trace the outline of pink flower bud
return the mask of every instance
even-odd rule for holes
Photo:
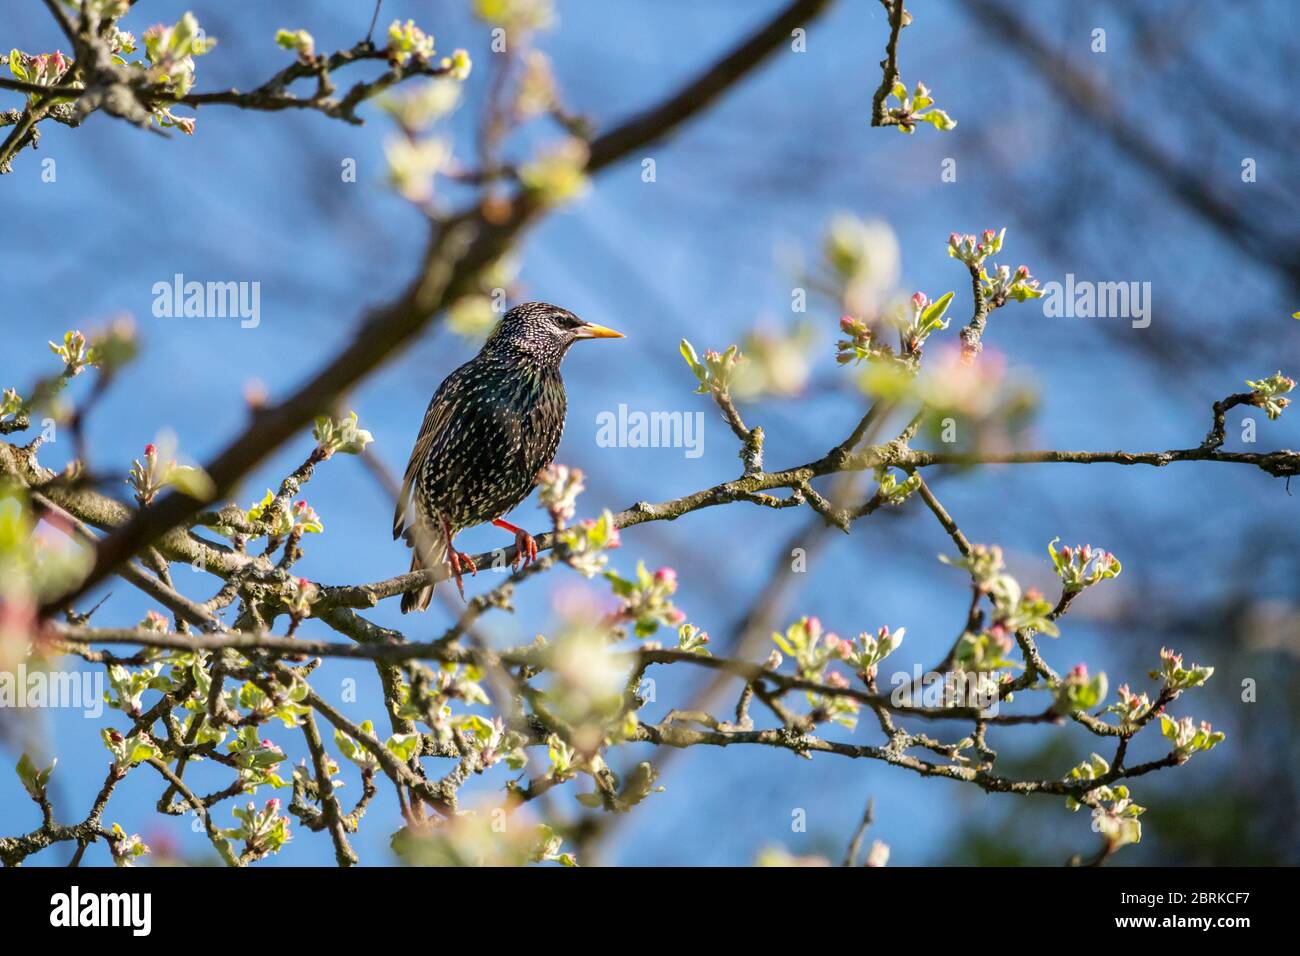
[[[1083,663],[1079,663],[1070,671],[1070,675],[1076,677],[1083,679],[1086,679],[1088,674],[1087,666]]]
[[[1016,277],[1023,279],[1029,276],[1028,266],[1021,264],[1016,271]]]
[[[918,291],[911,298],[913,306],[918,309],[924,309],[929,303],[928,297],[922,292]]]
[[[994,231],[990,229],[986,229],[982,235],[985,242],[991,242],[995,235]]]
[[[152,443],[150,443],[145,446],[144,452],[145,456],[151,458],[156,456],[157,452],[157,447]]]
[[[670,623],[677,625],[684,623],[686,621],[687,615],[679,609],[673,609],[669,615]]]
[[[955,232],[950,233],[949,240],[949,244],[953,246],[959,246],[961,239],[960,235]]]
[[[667,584],[675,588],[677,581],[677,573],[673,568],[665,566],[660,568],[655,572],[654,577],[655,581]]]
[[[836,671],[827,671],[825,677],[825,683],[829,686],[839,688],[847,688],[849,684],[848,678]]]
[[[856,334],[857,321],[850,315],[845,314],[839,320],[841,330],[847,334],[852,335]]]

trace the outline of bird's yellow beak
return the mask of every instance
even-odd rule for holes
[[[606,338],[620,338],[625,337],[621,332],[599,325],[592,323],[586,323],[576,331],[576,338],[581,339]]]

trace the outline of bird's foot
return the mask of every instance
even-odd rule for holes
[[[463,572],[466,568],[472,576],[477,574],[477,565],[469,554],[451,548],[448,553],[448,559],[451,575],[454,579],[460,596],[464,602],[465,596],[462,577]]]
[[[532,563],[536,562],[538,555],[538,546],[535,538],[520,528],[515,534],[516,554],[511,567],[517,570],[521,564],[525,567]]]
[[[521,528],[503,519],[493,519],[492,524],[515,535],[515,541],[516,553],[511,565],[513,569],[519,570],[520,562],[525,567],[537,560],[538,547],[534,538]]]

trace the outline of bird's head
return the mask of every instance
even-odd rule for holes
[[[524,353],[542,361],[559,362],[572,344],[581,339],[604,338],[621,338],[622,333],[581,319],[570,311],[544,302],[531,302],[518,305],[508,311],[489,336],[484,346],[485,351]]]

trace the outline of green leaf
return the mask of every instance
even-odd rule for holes
[[[929,123],[939,130],[946,131],[953,129],[957,125],[957,121],[951,119],[947,113],[940,109],[934,109],[918,117],[921,121]]]
[[[1041,289],[1030,286],[1024,283],[1015,283],[1009,291],[1010,297],[1021,302],[1042,297],[1044,293]]]
[[[700,382],[705,383],[707,376],[707,370],[703,364],[699,361],[696,351],[692,345],[687,339],[683,338],[680,343],[679,350],[685,360],[692,371]]]
[[[145,741],[141,740],[132,747],[128,755],[128,766],[150,758],[156,756],[156,751],[153,745]]]
[[[954,296],[954,292],[950,291],[924,309],[920,318],[920,324],[923,332],[928,331],[933,327],[945,328],[947,325],[940,324]]]
[[[421,745],[421,737],[417,732],[408,734],[395,734],[386,741],[386,747],[403,761],[408,761],[414,757]]]
[[[217,491],[212,480],[202,468],[191,466],[174,465],[168,471],[165,482],[188,496],[202,502],[211,501]]]
[[[35,800],[41,801],[45,799],[45,791],[50,777],[57,763],[57,759],[47,768],[43,770],[39,769],[27,753],[23,753],[16,766],[16,771],[24,787],[30,796]]]

